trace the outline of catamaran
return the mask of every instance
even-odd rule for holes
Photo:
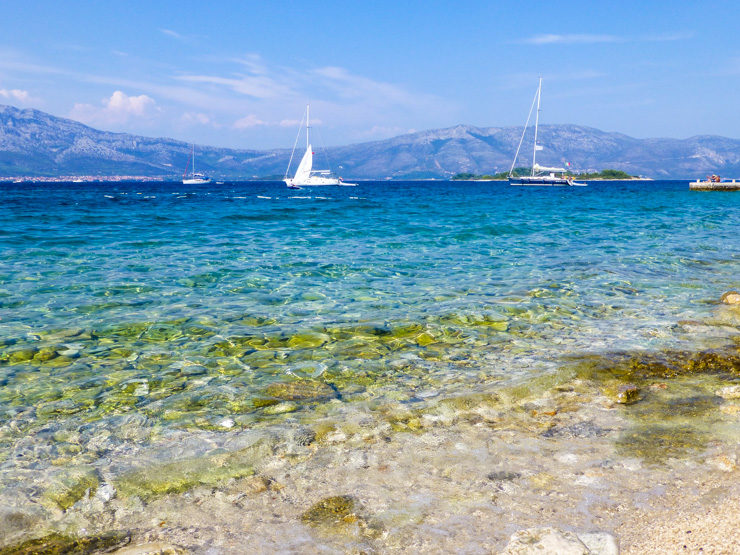
[[[509,183],[511,185],[552,186],[587,186],[583,183],[576,183],[572,177],[564,175],[567,170],[565,168],[541,166],[536,163],[536,156],[537,152],[543,150],[544,146],[537,144],[538,130],[538,122],[539,118],[541,99],[542,78],[540,77],[537,91],[530,109],[508,177]],[[534,141],[531,176],[514,176],[514,170],[519,153],[535,104],[537,107],[534,131]]]
[[[286,172],[284,177],[284,181],[289,189],[299,189],[306,186],[325,186],[329,185],[352,186],[357,185],[353,183],[345,183],[341,177],[333,177],[331,170],[313,170],[313,152],[309,137],[310,124],[309,119],[309,106],[307,106],[305,119],[306,123],[306,150],[299,164],[293,177],[289,179],[288,175],[302,127],[302,121],[297,136]]]
[[[190,160],[188,160],[188,164],[183,175],[182,183],[186,185],[201,184],[207,184],[211,182],[211,178],[202,173],[195,172],[194,145],[193,143],[192,148],[192,172],[188,178],[188,165],[190,164]]]

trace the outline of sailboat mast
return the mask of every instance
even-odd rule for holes
[[[194,156],[194,144],[192,144],[192,170],[193,176],[195,173]]]
[[[309,113],[310,105],[307,105],[306,116],[306,131],[307,151],[310,147],[309,134],[310,125],[309,120]]]
[[[535,174],[536,157],[536,153],[538,148],[537,142],[538,130],[538,122],[540,110],[541,89],[542,79],[540,76],[539,81],[537,96],[537,107],[535,124],[534,139],[533,159],[532,166],[532,171],[531,175],[534,176]]]

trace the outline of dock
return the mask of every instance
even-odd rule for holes
[[[734,180],[730,181],[715,182],[706,180],[702,181],[697,180],[689,183],[690,190],[703,191],[740,191],[740,181]]]

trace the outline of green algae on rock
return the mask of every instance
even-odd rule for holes
[[[722,350],[713,350],[693,352],[687,351],[672,351],[636,353],[620,352],[603,355],[589,355],[568,358],[574,362],[579,375],[588,379],[602,380],[609,378],[626,381],[642,380],[660,378],[665,379],[682,375],[699,374],[713,374],[731,376],[740,376],[740,347],[728,347]]]
[[[570,358],[577,361],[573,366],[577,376],[597,385],[610,398],[621,405],[634,405],[624,408],[624,414],[632,424],[616,441],[619,452],[625,455],[638,457],[652,463],[664,462],[670,458],[680,458],[699,451],[706,447],[711,436],[710,431],[721,422],[721,396],[715,394],[726,380],[736,380],[740,373],[740,350],[732,346],[722,349],[693,352],[683,351],[669,351],[641,353],[620,352],[603,355],[590,355]]]
[[[105,553],[127,545],[131,540],[131,534],[127,532],[107,532],[103,534],[80,537],[67,536],[57,533],[52,533],[42,537],[30,539],[18,544],[0,547],[0,555],[63,555]]]
[[[236,451],[218,453],[202,457],[179,460],[127,472],[114,481],[116,489],[124,496],[136,496],[146,500],[159,496],[174,493],[181,493],[200,485],[213,486],[231,479],[247,477],[255,473],[254,467],[273,453],[273,447],[267,439],[260,439],[250,446]]]
[[[269,385],[265,390],[265,394],[269,397],[285,401],[319,401],[331,399],[340,397],[335,388],[328,384],[323,382],[303,379],[287,382],[276,382]]]
[[[384,527],[375,519],[371,518],[366,514],[360,502],[355,497],[348,495],[339,495],[325,498],[316,503],[301,515],[301,520],[305,523],[322,531],[334,534],[354,535],[369,538],[375,538],[382,534]]]
[[[645,424],[632,427],[621,435],[616,442],[617,450],[623,455],[640,458],[651,463],[661,463],[670,458],[681,458],[692,452],[699,451],[707,445],[708,439],[707,435],[700,432],[694,427],[686,425],[675,426],[655,424]]]
[[[618,403],[627,405],[637,403],[640,397],[640,388],[634,384],[627,383],[618,385],[615,389],[607,390],[607,394],[611,397]]]
[[[63,510],[67,510],[78,501],[87,495],[93,495],[99,486],[100,481],[96,470],[91,467],[86,467],[74,468],[66,469],[59,474],[52,484],[43,494],[43,499]]]
[[[360,509],[359,502],[352,496],[344,495],[325,498],[315,504],[309,509],[302,514],[301,519],[305,522],[312,524],[323,524],[337,522],[341,520],[345,520],[351,517],[356,517],[355,512]]]

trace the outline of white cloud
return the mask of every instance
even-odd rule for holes
[[[526,44],[540,45],[557,44],[581,44],[608,43],[625,42],[622,38],[612,35],[573,34],[545,34],[543,35],[537,35],[523,40],[522,42]]]
[[[108,110],[114,113],[138,116],[145,115],[149,108],[154,106],[155,101],[147,95],[129,96],[121,91],[115,91],[109,99],[103,101]]]
[[[172,30],[164,28],[159,28],[160,32],[168,36],[178,39],[182,39],[184,37],[178,33]]]
[[[125,124],[162,123],[180,129],[196,126],[227,129],[246,134],[259,128],[272,127],[277,138],[280,128],[296,128],[305,104],[310,103],[315,114],[331,124],[333,141],[344,140],[350,129],[368,130],[375,126],[408,128],[434,114],[437,121],[448,121],[461,107],[456,103],[428,93],[414,91],[401,84],[382,81],[354,73],[346,68],[334,66],[319,67],[303,66],[288,67],[266,63],[258,54],[248,53],[237,57],[212,59],[206,65],[207,71],[168,73],[152,70],[150,80],[137,80],[118,75],[96,74],[29,63],[16,56],[0,57],[0,69],[39,75],[51,75],[116,91],[112,96],[97,104],[77,103],[68,113],[69,117],[96,126],[128,130]],[[136,90],[144,93],[139,96],[126,96],[124,90]],[[179,33],[166,29],[159,29],[162,33],[175,37]],[[312,117],[312,124],[318,127],[321,122]],[[115,51],[116,56],[125,56],[125,52]]]
[[[295,127],[300,123],[293,118],[285,119],[286,109],[295,110],[313,98],[310,103],[317,108],[316,113],[325,115],[325,119],[345,125],[376,124],[375,118],[385,119],[387,123],[399,117],[414,117],[433,111],[440,114],[454,112],[455,106],[441,98],[429,94],[412,92],[400,85],[376,80],[353,73],[343,67],[329,66],[316,68],[298,69],[288,67],[268,66],[258,54],[247,54],[227,61],[238,66],[236,73],[190,74],[185,73],[174,77],[194,92],[198,91],[221,99],[211,103],[215,108],[224,111],[239,102],[247,106],[251,114],[259,120],[259,125],[248,116],[236,124],[237,129],[265,125],[284,127]],[[313,124],[319,125],[320,121],[311,119]]]
[[[378,139],[382,139],[416,132],[415,129],[404,128],[397,126],[380,126],[376,125],[368,129],[357,134],[357,138]]]
[[[627,37],[604,34],[546,34],[536,35],[522,40],[519,42],[523,44],[540,45],[565,44],[586,44],[609,43],[659,42],[665,42],[686,40],[693,37],[693,33],[675,33],[668,34],[632,37]]]
[[[100,107],[82,103],[75,104],[70,114],[70,118],[94,125],[106,125],[127,123],[133,120],[150,120],[158,110],[155,101],[150,97],[144,94],[137,96],[130,96],[119,90],[113,93],[110,98],[102,99]]]
[[[33,100],[28,92],[24,90],[16,89],[0,89],[0,97],[7,100],[21,104],[29,104],[33,102]]]
[[[411,93],[396,85],[373,80],[365,77],[353,74],[341,67],[329,66],[313,70],[312,74],[324,79],[324,84],[332,89],[344,98],[361,98],[383,104],[393,104],[414,107],[418,105],[420,101],[432,98],[428,95],[420,95]]]
[[[233,78],[203,75],[183,75],[176,78],[180,80],[191,83],[224,86],[238,93],[258,99],[267,99],[287,96],[291,94],[290,86],[281,83],[270,77],[262,75],[244,75]]]
[[[236,129],[245,129],[258,126],[266,125],[266,123],[261,120],[254,114],[250,114],[234,122],[233,127]]]

